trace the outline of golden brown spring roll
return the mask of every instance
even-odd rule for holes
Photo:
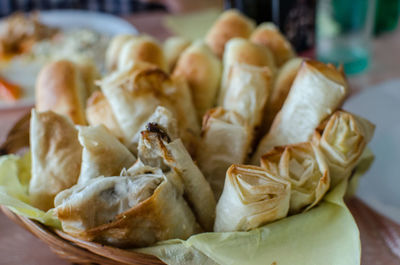
[[[286,217],[289,208],[290,192],[291,183],[260,167],[248,165],[233,165],[227,170],[224,189],[220,199],[217,205],[216,218],[214,229],[215,232],[246,231],[259,227],[267,223]]]
[[[210,184],[214,192],[216,199],[218,199],[222,193],[226,172],[232,163],[237,164],[244,163],[249,151],[252,138],[252,130],[243,117],[233,111],[229,111],[220,107],[211,110],[204,116],[201,141],[199,146],[202,147],[197,149],[196,158],[200,168]]]
[[[265,106],[266,105],[271,88],[272,78],[272,73],[268,67],[259,67],[241,63],[236,63],[231,66],[228,79],[227,90],[222,105],[225,109],[234,111],[243,117],[252,129],[259,127],[263,118]]]
[[[231,39],[236,37],[245,38],[249,38],[251,34],[255,27],[255,22],[252,20],[244,16],[236,10],[232,9],[224,12],[220,16],[214,24],[210,29],[207,34],[205,40],[207,44],[216,55],[221,59],[224,52],[225,44]]]
[[[84,102],[85,108],[87,102],[86,100],[93,92],[98,90],[99,89],[97,85],[96,84],[96,80],[100,79],[101,75],[95,63],[92,59],[90,59],[83,57],[77,57],[79,58],[75,58],[75,63],[78,67],[82,76],[83,81],[86,88],[86,92],[84,95],[85,100]]]
[[[199,227],[192,212],[180,193],[164,174],[159,170],[146,167],[146,171],[128,176],[108,177],[101,177],[89,180],[86,184],[79,184],[58,194],[55,200],[55,212],[62,224],[63,230],[75,237],[89,241],[93,241],[118,247],[144,247],[160,241],[175,238],[186,239],[191,235],[200,231]]]
[[[274,147],[284,145],[308,141],[319,124],[337,109],[342,103],[347,93],[348,85],[343,73],[332,65],[328,65],[315,61],[304,61],[301,66],[287,98],[282,108],[274,120],[270,130],[262,139],[259,144],[257,150],[253,156],[252,163],[259,164],[259,158]]]
[[[313,138],[314,143],[318,145],[325,157],[329,167],[331,179],[331,187],[336,186],[340,181],[349,177],[359,161],[361,156],[365,149],[368,143],[372,138],[375,127],[372,123],[365,119],[345,111],[336,111],[329,119],[328,121],[323,123],[316,131]]]
[[[280,67],[286,62],[290,59],[294,57],[296,54],[291,44],[279,30],[274,23],[266,22],[261,24],[255,29],[250,38],[251,41],[257,44],[259,44],[269,48],[272,52],[274,56],[277,66]]]
[[[132,61],[138,61],[150,63],[157,66],[162,70],[167,71],[167,65],[161,44],[157,40],[150,36],[142,35],[129,40],[123,45],[118,56],[118,69],[122,69]]]
[[[73,124],[65,117],[50,111],[39,113],[34,109],[32,111],[30,125],[30,146],[32,163],[31,174],[32,175],[29,186],[29,193],[32,205],[42,210],[46,211],[54,206],[53,201],[57,193],[72,186],[77,182],[80,172],[82,152],[82,148],[78,140],[78,133]]]
[[[86,124],[85,111],[86,100],[89,95],[89,91],[93,88],[88,88],[84,85],[89,82],[85,78],[83,73],[77,64],[67,60],[59,60],[48,64],[43,67],[37,77],[35,90],[36,96],[36,101],[35,108],[40,112],[51,110],[61,115],[64,115],[71,119],[74,123],[83,125]]]
[[[271,125],[275,117],[279,111],[282,107],[285,101],[299,69],[303,60],[303,59],[299,57],[295,57],[287,61],[279,70],[275,79],[265,111],[265,116],[262,125],[263,126],[262,131],[267,132]]]
[[[115,176],[119,175],[122,169],[131,167],[134,163],[136,159],[123,144],[119,142],[117,138],[110,133],[103,125],[93,126],[94,127],[80,126],[78,128],[78,139],[83,148],[82,155],[82,161],[80,175],[78,181],[79,184],[88,182],[90,179],[102,176]]]
[[[276,174],[280,177],[291,183],[290,213],[293,214],[310,209],[320,201],[328,190],[330,186],[330,182],[329,169],[324,157],[320,150],[314,145],[309,142],[281,147],[277,147],[261,157],[261,166],[266,169]]]
[[[104,95],[101,91],[94,91],[87,101],[86,114],[86,118],[90,126],[94,126],[99,125],[103,125],[111,131],[113,135],[121,139],[123,138],[123,134],[119,125],[113,113],[110,105]]]
[[[169,74],[173,71],[180,56],[186,48],[190,46],[191,42],[191,41],[183,37],[178,36],[175,36],[167,38],[163,44],[163,49],[165,57],[167,62]]]
[[[210,185],[206,180],[202,173],[196,165],[180,139],[172,141],[166,132],[161,129],[157,124],[152,124],[146,131],[142,131],[138,149],[138,155],[140,159],[144,164],[160,168],[166,172],[174,170],[178,173],[184,187],[184,195],[194,212],[200,225],[207,231],[212,231],[215,215],[215,210],[216,202]]]
[[[223,57],[223,72],[221,82],[221,86],[220,91],[218,97],[218,104],[222,106],[225,96],[228,84],[230,82],[229,78],[232,65],[239,63],[243,63],[247,64],[261,67],[265,66],[269,67],[272,75],[275,75],[276,68],[273,56],[269,49],[260,45],[255,44],[246,39],[240,38],[233,38],[227,42]]]
[[[126,34],[122,34],[120,35],[116,35],[110,42],[110,43],[107,48],[105,58],[105,64],[108,71],[113,71],[117,69],[119,55],[125,43],[139,36],[137,36]]]
[[[165,73],[159,69],[146,63],[136,63],[130,65],[126,68],[113,73],[106,77],[101,82],[101,87],[103,92],[110,104],[117,121],[124,134],[124,142],[128,145],[132,144],[136,135],[158,106],[163,106],[169,109],[177,118],[180,135],[187,145],[191,146],[191,142],[199,133],[200,129],[197,120],[196,112],[193,105],[189,89],[184,81],[177,79],[172,79]]]
[[[202,41],[196,41],[182,53],[173,72],[173,76],[185,78],[191,90],[195,107],[197,111],[199,122],[201,120],[205,112],[214,105],[220,83],[221,73],[221,62]]]

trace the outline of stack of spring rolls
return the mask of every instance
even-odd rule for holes
[[[118,35],[111,41],[106,54],[107,74],[95,82],[99,77],[95,66],[88,62],[57,61],[44,66],[38,77],[36,87],[36,106],[31,115],[30,136],[32,171],[29,194],[33,205],[45,211],[53,208],[65,232],[82,239],[120,247],[142,247],[173,238],[186,239],[195,233],[217,231],[247,231],[290,215],[307,211],[316,206],[327,192],[337,184],[350,178],[374,132],[374,125],[362,118],[340,109],[348,91],[348,84],[342,70],[332,65],[297,57],[292,46],[272,23],[256,24],[233,9],[220,16],[203,40],[190,41],[180,37],[172,37],[162,44],[148,35]]]

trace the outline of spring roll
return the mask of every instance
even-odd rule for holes
[[[91,179],[86,184],[79,184],[58,194],[55,200],[55,212],[60,221],[65,232],[81,239],[119,247],[145,247],[160,241],[176,238],[186,239],[191,235],[201,231],[192,212],[182,196],[161,170],[146,168],[145,172],[133,175],[113,177],[102,177]]]
[[[233,165],[227,170],[224,189],[220,199],[217,205],[216,218],[214,229],[215,232],[246,231],[259,227],[267,223],[286,217],[289,208],[290,194],[290,188],[291,186],[289,182],[262,168],[256,166],[246,165]]]
[[[160,168],[165,172],[168,172],[172,169],[178,172],[184,187],[184,195],[191,206],[201,226],[207,231],[211,231],[214,222],[215,214],[215,208],[216,202],[211,188],[202,173],[193,161],[180,139],[172,141],[166,132],[159,127],[153,125],[146,130],[142,132],[141,139],[139,143],[138,154],[141,160],[144,164]]]
[[[332,65],[328,65],[315,61],[304,61],[301,66],[286,100],[282,108],[274,120],[270,130],[261,140],[255,153],[252,159],[252,163],[258,164],[261,156],[276,146],[298,143],[308,141],[312,136],[314,131],[320,123],[335,111],[342,103],[347,93],[348,85],[343,72],[337,69]]]
[[[155,67],[144,63],[136,63],[130,65],[126,68],[113,73],[106,77],[101,82],[101,88],[109,103],[117,121],[123,132],[124,136],[124,143],[129,146],[133,144],[136,135],[158,106],[163,106],[170,110],[178,120],[178,126],[180,131],[180,135],[187,146],[195,146],[196,144],[191,142],[196,140],[201,128],[198,123],[195,109],[192,103],[191,97],[189,89],[184,81],[180,79],[169,78],[167,74]]]
[[[193,99],[197,111],[199,122],[201,120],[205,112],[214,105],[220,83],[221,73],[221,62],[211,51],[203,41],[196,41],[183,52],[178,61],[173,73],[173,76],[179,76],[184,78],[187,82],[192,93]]]
[[[336,186],[340,181],[349,177],[359,161],[361,156],[370,140],[372,139],[375,127],[372,123],[365,119],[345,111],[337,111],[330,117],[328,121],[323,123],[316,131],[313,137],[313,142],[319,146],[327,161],[329,168],[331,180],[331,187]]]
[[[40,113],[33,109],[32,111],[30,125],[30,146],[32,163],[31,174],[32,176],[29,185],[29,193],[32,205],[44,211],[54,207],[54,197],[61,191],[75,185],[78,179],[80,172],[82,152],[82,148],[78,140],[78,133],[73,124],[65,117],[50,111]]]
[[[122,34],[120,35],[116,35],[110,42],[110,43],[107,48],[105,58],[105,65],[109,72],[113,71],[117,69],[119,55],[124,44],[133,39],[137,37],[137,36],[126,34]]]
[[[213,25],[208,32],[206,36],[205,40],[207,44],[216,55],[221,59],[224,52],[225,44],[231,39],[236,37],[245,38],[249,38],[251,34],[255,27],[255,22],[244,16],[238,11],[233,9],[223,12]]]
[[[109,129],[112,134],[120,139],[123,139],[123,134],[121,129],[113,113],[110,105],[108,101],[104,95],[101,91],[94,91],[87,101],[86,113],[86,117],[89,125],[93,126],[102,125]]]
[[[42,68],[37,77],[35,89],[35,108],[40,112],[49,111],[53,111],[58,114],[67,116],[74,124],[86,125],[85,112],[85,107],[87,98],[92,87],[86,87],[86,83],[90,82],[85,79],[83,71],[77,64],[67,60],[59,60],[47,64]]]
[[[265,106],[266,105],[271,88],[271,84],[272,74],[268,67],[259,67],[241,63],[236,63],[231,66],[228,81],[227,90],[223,102],[223,106],[225,109],[234,111],[241,115],[244,118],[251,128],[258,128],[261,124],[263,118]]]
[[[196,157],[199,167],[212,187],[216,199],[218,200],[222,192],[227,169],[233,164],[237,164],[244,163],[250,150],[250,146],[252,139],[252,130],[243,117],[233,111],[229,111],[220,107],[210,110],[205,116],[203,122],[202,135],[200,143],[201,148],[197,149]]]
[[[265,134],[269,129],[275,117],[282,107],[288,95],[298,71],[302,63],[303,59],[299,57],[295,57],[287,61],[279,70],[275,79],[265,111],[265,115],[264,120],[262,123],[262,130]]]
[[[167,71],[167,65],[161,44],[157,40],[150,36],[146,35],[141,35],[131,39],[124,43],[118,55],[118,69],[123,69],[133,61],[137,61],[146,62],[151,64],[157,66],[164,71]]]
[[[304,210],[309,210],[321,200],[330,187],[330,180],[329,169],[324,157],[320,150],[314,145],[309,142],[281,147],[277,147],[261,157],[261,166],[266,169],[276,174],[280,177],[291,183],[291,193],[289,214],[293,214],[298,213]]]
[[[163,49],[165,57],[167,62],[169,73],[173,71],[180,56],[186,48],[190,46],[191,42],[191,41],[183,37],[178,36],[174,36],[167,39],[166,39],[163,45]]]
[[[193,103],[192,96],[190,89],[186,81],[183,77],[178,77],[172,76],[169,81],[164,84],[166,92],[168,90],[168,96],[171,106],[170,110],[172,111],[174,116],[178,122],[179,132],[179,136],[182,140],[186,148],[192,156],[194,154],[198,145],[199,138],[201,130],[200,124],[195,106]]]
[[[124,145],[103,126],[99,124],[99,126],[90,127],[80,126],[78,128],[78,139],[83,148],[81,170],[78,182],[79,184],[84,183],[93,178],[101,176],[114,176],[119,175],[122,169],[131,167],[135,161],[135,158]]]
[[[263,46],[255,44],[246,39],[240,38],[234,38],[227,42],[225,51],[223,55],[223,72],[221,82],[221,86],[220,91],[218,97],[218,104],[222,106],[225,96],[229,80],[232,65],[239,63],[243,63],[247,64],[261,67],[266,66],[270,69],[272,75],[274,75],[276,71],[276,68],[273,56],[269,49]]]
[[[261,24],[255,29],[250,38],[251,41],[257,44],[262,45],[269,48],[272,52],[274,56],[277,66],[280,67],[286,62],[295,56],[295,52],[291,44],[279,30],[277,26],[270,22],[266,22]]]

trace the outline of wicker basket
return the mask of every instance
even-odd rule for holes
[[[61,231],[50,228],[28,218],[20,216],[15,214],[6,207],[0,205],[0,208],[4,213],[8,217],[16,223],[28,230],[35,236],[47,244],[51,250],[64,259],[76,264],[91,264],[95,263],[108,265],[115,264],[158,265],[164,263],[154,256],[107,246],[91,242],[84,241],[73,237]],[[30,114],[28,114],[16,123],[7,136],[6,140],[0,148],[0,155],[6,154],[17,153],[22,149],[29,146],[29,128]]]

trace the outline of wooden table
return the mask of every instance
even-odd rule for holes
[[[353,198],[348,204],[360,229],[362,246],[362,265],[396,265],[400,264],[400,226],[388,219],[377,214],[357,198]],[[50,251],[48,247],[25,230],[6,218],[1,212],[0,215],[0,265],[11,264],[68,264]],[[372,54],[373,62],[369,70],[358,76],[349,78],[353,95],[357,93],[364,88],[395,77],[400,77],[400,69],[399,65],[400,53],[397,48],[400,47],[400,28],[396,32],[385,35],[375,39],[373,43]],[[139,31],[148,33],[162,40],[172,34],[161,24],[165,13],[151,13],[132,16],[125,18],[135,25]],[[27,109],[15,109],[17,110],[0,111],[0,143],[5,138],[6,134],[13,124],[29,110]]]

